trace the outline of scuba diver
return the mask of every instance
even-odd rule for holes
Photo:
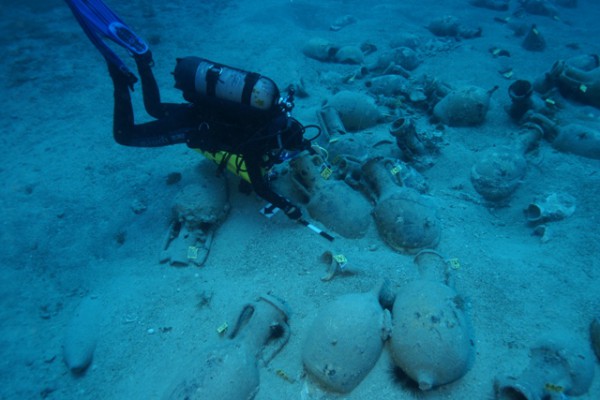
[[[268,180],[269,168],[304,150],[313,151],[311,141],[303,138],[305,127],[290,115],[293,105],[293,90],[283,99],[274,81],[266,77],[226,66],[198,57],[179,58],[174,71],[175,87],[181,90],[187,103],[178,104],[161,102],[159,88],[152,72],[153,58],[149,46],[100,0],[65,0],[86,34],[106,59],[114,87],[114,112],[113,131],[115,141],[121,145],[140,147],[155,147],[183,143],[219,164],[219,171],[227,168],[250,184],[257,195],[270,203],[262,212],[269,217],[280,208],[290,219],[303,222],[300,208],[272,190]],[[130,92],[138,79],[106,44],[104,37],[127,49],[134,58],[141,81],[145,110],[157,120],[135,125]]]

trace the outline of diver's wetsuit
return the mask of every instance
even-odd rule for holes
[[[135,124],[129,87],[132,81],[110,62],[108,64],[109,70],[114,86],[114,115],[113,130],[115,141],[125,146],[144,147],[156,147],[187,142],[189,147],[211,152],[225,151],[243,156],[251,184],[257,195],[281,209],[291,218],[296,219],[301,217],[300,210],[286,199],[271,190],[262,172],[262,168],[271,166],[282,161],[272,156],[280,147],[277,138],[277,133],[286,127],[288,117],[283,113],[271,115],[266,120],[263,114],[259,116],[241,116],[229,110],[224,110],[216,105],[205,104],[201,106],[189,103],[178,104],[161,102],[159,89],[151,69],[151,54],[134,57],[140,74],[145,110],[157,120],[141,124]],[[302,147],[301,135],[295,144],[298,149]]]

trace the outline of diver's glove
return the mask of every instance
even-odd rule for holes
[[[291,204],[284,209],[283,210],[287,217],[291,219],[296,221],[302,218],[302,213],[300,209],[296,206]]]

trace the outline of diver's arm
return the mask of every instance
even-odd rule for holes
[[[283,197],[273,191],[265,180],[261,170],[262,156],[261,154],[251,153],[253,154],[244,154],[243,156],[250,181],[256,194],[276,207],[284,211],[285,214],[290,218],[296,220],[302,217],[302,214],[299,208]]]

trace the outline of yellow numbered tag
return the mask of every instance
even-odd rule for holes
[[[275,372],[277,376],[290,383],[295,383],[295,380],[288,375],[285,371],[281,369],[277,369]]]
[[[452,258],[448,260],[448,262],[451,268],[457,270],[461,268],[461,265],[458,259],[456,258]]]
[[[195,246],[188,246],[187,253],[187,258],[191,260],[194,260],[198,258],[199,248]]]
[[[533,34],[538,35],[539,35],[539,31],[535,28],[532,29]]]
[[[336,254],[338,255],[333,255],[333,259],[338,263],[340,267],[343,267],[348,261],[346,257],[342,254]]]
[[[493,55],[496,56],[501,52],[501,49],[496,47],[496,48],[493,49],[492,52]]]
[[[581,84],[579,87],[579,89],[582,93],[586,93],[588,88],[585,84]]]
[[[544,387],[545,387],[546,391],[550,392],[559,393],[563,393],[565,389],[562,386],[550,383],[546,383]]]
[[[556,102],[551,98],[547,98],[545,101],[547,104],[552,105],[556,105]]]
[[[325,180],[329,179],[332,173],[332,170],[327,165],[323,165],[321,168],[320,176],[321,175]]]
[[[402,170],[402,166],[398,164],[397,164],[390,170],[391,174],[395,176],[395,175],[399,174]]]
[[[503,74],[504,77],[508,79],[510,79],[513,75],[513,70],[510,70],[504,73]]]
[[[222,324],[216,329],[217,333],[221,335],[222,334],[226,332],[228,328],[228,326],[227,322],[225,322]]]

